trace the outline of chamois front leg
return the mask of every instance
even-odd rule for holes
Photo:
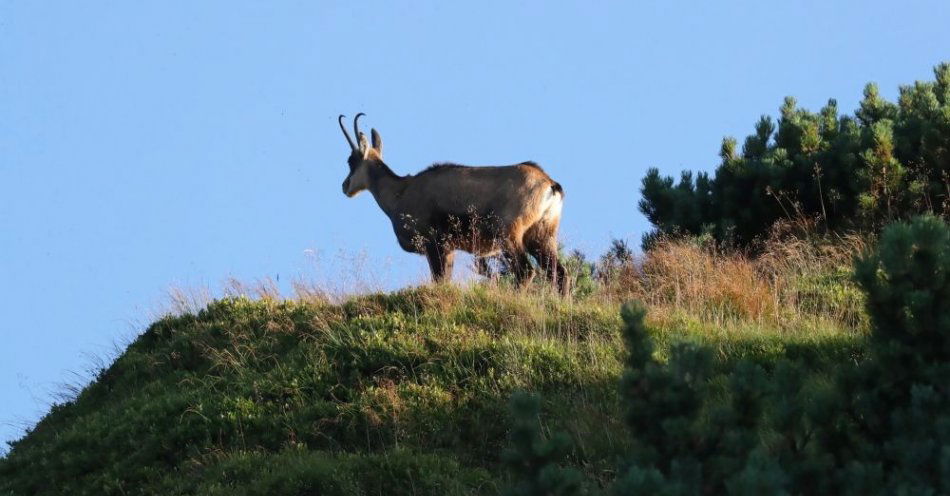
[[[454,250],[437,243],[428,243],[426,246],[426,255],[434,282],[438,283],[451,280],[454,264]]]

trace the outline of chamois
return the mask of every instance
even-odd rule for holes
[[[371,130],[371,146],[358,126],[359,112],[353,121],[355,144],[343,123],[344,115],[339,115],[338,122],[351,150],[348,160],[349,172],[342,185],[343,193],[350,198],[365,190],[369,190],[382,210],[390,219],[400,246],[406,251],[426,255],[434,282],[451,279],[455,250],[463,250],[481,258],[502,253],[520,286],[526,284],[534,274],[528,256],[529,252],[562,294],[569,292],[565,269],[559,261],[557,236],[564,194],[562,187],[532,161],[506,166],[466,166],[444,163],[431,166],[416,175],[398,176],[382,160],[383,147],[381,137],[375,129]]]

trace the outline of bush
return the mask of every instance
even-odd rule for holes
[[[645,247],[660,234],[712,234],[717,240],[748,246],[767,235],[773,224],[780,219],[821,219],[829,229],[877,229],[888,222],[927,212],[946,216],[950,209],[950,64],[943,63],[934,68],[935,80],[901,87],[897,104],[885,101],[874,84],[866,85],[864,98],[854,116],[839,116],[836,100],[831,100],[817,113],[798,108],[795,98],[786,97],[777,122],[763,115],[738,152],[736,139],[724,138],[720,153],[721,161],[714,174],[683,172],[679,182],[651,168],[642,181],[640,208],[656,229],[644,237]]]
[[[632,449],[611,490],[615,495],[773,494],[950,494],[950,329],[950,227],[937,217],[919,217],[908,223],[893,224],[884,231],[878,247],[856,261],[856,278],[866,293],[872,327],[870,355],[861,360],[840,363],[829,381],[807,361],[788,356],[762,364],[740,358],[727,370],[715,366],[712,349],[688,343],[673,345],[665,362],[655,352],[652,334],[645,324],[646,308],[634,303],[624,307],[622,313],[628,356],[619,389],[627,406],[626,423],[633,438]],[[522,450],[522,461],[538,456]]]

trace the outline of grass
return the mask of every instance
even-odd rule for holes
[[[691,341],[713,346],[722,369],[742,357],[766,363],[780,355],[808,362],[814,373],[862,353],[867,325],[860,295],[849,280],[848,246],[830,251],[810,244],[783,244],[755,258],[726,253],[689,241],[661,243],[639,260],[601,270],[587,296],[564,300],[542,285],[520,291],[498,282],[418,287],[390,293],[371,293],[334,302],[321,291],[298,284],[298,295],[284,299],[265,284],[257,293],[244,287],[202,308],[182,298],[184,311],[156,321],[72,400],[56,405],[0,462],[0,494],[497,494],[507,483],[500,457],[508,439],[507,398],[516,390],[539,391],[543,396],[542,429],[566,431],[575,442],[570,459],[596,488],[611,481],[629,445],[616,388],[624,359],[619,308],[626,299],[644,300],[661,358],[676,342]]]

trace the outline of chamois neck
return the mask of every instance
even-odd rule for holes
[[[376,200],[381,209],[389,216],[393,215],[399,198],[404,188],[404,178],[396,174],[382,161],[378,161],[375,165],[370,168],[369,175],[369,190]]]

